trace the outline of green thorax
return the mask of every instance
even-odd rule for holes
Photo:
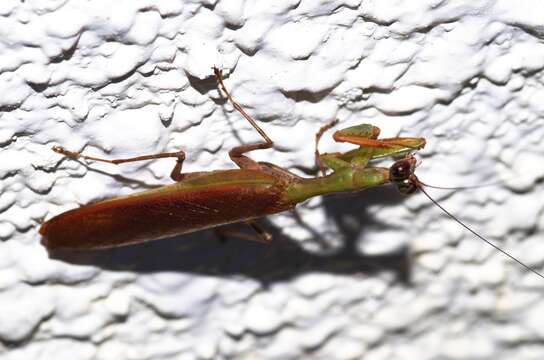
[[[287,202],[298,203],[315,196],[343,192],[350,192],[357,191],[384,184],[389,182],[389,170],[385,168],[373,167],[365,168],[346,168],[335,172],[327,176],[310,179],[300,179],[290,185],[287,189],[285,194]]]

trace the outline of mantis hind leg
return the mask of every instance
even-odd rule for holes
[[[264,142],[243,145],[235,147],[229,151],[229,155],[232,161],[238,165],[241,169],[260,169],[263,167],[257,162],[244,155],[245,153],[260,149],[267,149],[273,147],[273,142],[266,134],[256,123],[254,119],[248,114],[245,111],[232,97],[224,84],[221,72],[217,67],[213,67],[213,71],[220,88],[232,105],[234,109],[240,113],[245,118],[264,140]]]
[[[232,237],[237,238],[242,240],[246,240],[255,241],[266,244],[270,244],[273,240],[273,236],[266,230],[252,220],[247,220],[243,222],[253,230],[253,233],[249,233],[225,228],[226,227],[218,227],[213,229],[215,233],[220,239],[225,240],[226,237]]]
[[[114,165],[125,163],[157,159],[173,157],[178,159],[170,175],[173,180],[178,182],[190,175],[196,175],[197,173],[182,174],[182,164],[186,157],[184,151],[157,153],[159,154],[146,155],[128,158],[118,159],[107,159],[85,155],[80,152],[69,151],[60,146],[53,146],[52,150],[67,157],[74,159],[82,159],[107,163],[116,164]]]

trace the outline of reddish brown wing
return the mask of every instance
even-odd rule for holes
[[[43,237],[42,242],[47,248],[89,249],[113,247],[168,237],[226,224],[260,217],[289,209],[282,201],[282,191],[275,178],[264,173],[244,170],[232,170],[211,173],[195,180],[179,183],[131,196],[104,201],[89,205],[60,214],[43,224],[40,231]]]

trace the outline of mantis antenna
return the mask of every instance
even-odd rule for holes
[[[392,182],[396,184],[399,191],[404,194],[409,194],[419,190],[435,205],[449,217],[480,239],[495,249],[514,261],[528,271],[529,271],[544,279],[544,275],[515,257],[475,231],[465,224],[441,205],[441,204],[428,194],[424,187],[430,187],[444,189],[440,187],[436,187],[428,185],[420,181],[414,173],[417,162],[413,155],[409,155],[405,158],[397,161],[390,167],[390,178]]]

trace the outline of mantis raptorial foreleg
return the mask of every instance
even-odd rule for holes
[[[330,153],[320,154],[318,148],[318,144],[323,133],[335,125],[338,121],[334,120],[321,128],[316,135],[316,162],[323,171],[325,166],[335,171],[339,171],[348,167],[356,167],[365,168],[370,160],[380,157],[398,155],[421,148],[421,139],[417,138],[401,137],[378,139],[380,129],[374,126],[367,124],[358,125],[340,130],[335,132],[333,136],[334,140],[338,142],[348,142],[359,146],[359,148],[343,153]]]
[[[349,165],[343,161],[339,163],[336,162],[336,156],[330,156],[330,154],[321,154],[319,151],[319,143],[323,134],[328,130],[335,126],[339,121],[337,118],[335,118],[323,126],[319,129],[315,136],[315,161],[320,170],[323,175],[325,175],[327,167],[334,170]]]

